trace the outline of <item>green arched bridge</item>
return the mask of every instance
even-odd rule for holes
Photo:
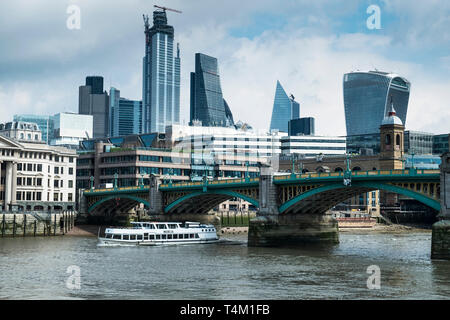
[[[224,201],[236,197],[249,202],[258,208],[260,212],[269,210],[271,214],[283,215],[309,213],[316,214],[323,214],[332,207],[356,195],[375,190],[383,190],[403,195],[415,199],[436,210],[440,211],[440,170],[415,170],[389,170],[319,173],[276,175],[268,175],[257,178],[220,180],[213,181],[160,184],[158,177],[152,177],[151,186],[143,186],[85,190],[83,194],[85,211],[93,215],[102,215],[112,211],[125,212],[142,202],[148,209],[151,214],[176,214],[195,213],[204,214]]]

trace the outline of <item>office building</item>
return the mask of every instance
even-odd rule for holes
[[[93,137],[93,116],[66,112],[64,113],[59,113],[52,116],[53,128],[54,128],[53,137],[50,142],[50,145],[56,146],[60,146],[73,149],[77,149],[79,146],[79,142]]]
[[[103,82],[103,77],[99,76],[90,76],[86,77],[86,86],[90,86],[91,88],[91,94],[103,94],[103,92],[104,84],[103,86],[104,80]]]
[[[380,124],[387,113],[392,101],[394,105],[397,115],[405,126],[406,120],[408,104],[410,92],[410,84],[408,80],[396,74],[378,71],[374,71],[362,72],[358,71],[345,74],[343,78],[343,92],[346,124],[347,136],[361,135],[378,133]]]
[[[433,152],[433,134],[429,133],[416,131],[411,131],[409,130],[404,132],[404,143],[405,153],[409,154],[424,155],[431,155]]]
[[[110,129],[109,136],[122,136],[136,134],[140,134],[142,129],[142,102],[140,101],[131,100],[120,97],[120,91],[115,88],[111,87],[110,92]]]
[[[23,122],[36,123],[42,135],[41,138],[45,143],[49,144],[51,139],[53,138],[53,123],[51,117],[52,116],[38,115],[24,114],[20,114],[18,115],[14,115],[13,120],[14,122],[18,122],[22,121]]]
[[[14,121],[3,124],[0,124],[0,135],[20,141],[42,142],[42,134],[37,123],[18,121]]]
[[[346,137],[318,136],[285,136],[281,138],[281,153],[285,155],[293,154],[297,154],[303,157],[315,157],[319,155],[328,156],[341,156],[346,154]]]
[[[77,155],[75,151],[65,148],[48,145],[42,142],[21,141],[0,135],[0,211],[46,211],[71,210],[75,209],[75,184],[76,176],[75,167]]]
[[[450,136],[450,134],[440,134],[438,135],[434,135],[433,138],[433,154],[440,155],[444,153],[449,152]]]
[[[144,16],[146,41],[145,44],[145,56],[143,59],[143,96],[142,100],[143,106],[143,128],[142,132],[146,133],[155,132],[164,132],[167,125],[178,124],[180,120],[180,52],[178,43],[175,51],[174,48],[174,28],[167,24],[167,18],[165,10],[162,11],[158,10],[153,12],[153,27],[149,26],[148,16]]]
[[[354,154],[369,155],[375,155],[380,153],[380,133],[374,133],[372,134],[365,134],[349,136],[346,137],[347,145],[347,152]]]
[[[194,124],[195,122],[207,127],[217,126],[224,127],[228,127],[234,125],[232,114],[227,104],[223,98],[218,67],[218,62],[216,58],[200,53],[196,53],[195,58],[195,72],[191,72],[190,83],[191,94],[190,103],[190,123]]]
[[[300,114],[300,105],[295,100],[292,94],[289,98],[284,89],[279,81],[277,81],[276,89],[272,114],[270,126],[270,130],[277,130],[283,132],[288,133],[289,129],[289,121],[293,119],[298,119]]]
[[[88,76],[86,79],[86,85],[79,87],[79,114],[89,115],[93,115],[93,137],[96,138],[106,137],[109,132],[109,98],[107,92],[103,90],[103,78],[98,76]]]
[[[289,121],[288,129],[289,133],[290,136],[305,135],[315,135],[315,119],[312,117],[305,117],[303,118],[293,119]]]

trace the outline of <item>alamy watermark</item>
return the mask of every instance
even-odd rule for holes
[[[70,265],[72,266],[67,267],[66,273],[70,274],[70,275],[66,280],[66,287],[70,290],[80,290],[81,288],[81,270],[79,266],[75,265]]]
[[[367,8],[366,13],[371,15],[366,19],[366,25],[369,30],[380,29],[381,29],[381,10],[379,6],[377,5],[371,5]]]
[[[367,268],[367,273],[371,275],[367,279],[366,285],[367,283],[367,288],[371,290],[376,289],[381,289],[381,271],[379,266],[375,265],[372,265]]]
[[[66,21],[66,25],[69,30],[79,30],[81,27],[81,10],[79,6],[77,5],[69,5],[66,10],[66,13],[70,16],[68,16]]]

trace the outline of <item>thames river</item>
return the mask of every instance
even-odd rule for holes
[[[0,299],[450,299],[450,261],[430,261],[431,232],[419,232],[392,234],[368,233],[355,234],[341,232],[340,244],[332,246],[310,246],[306,248],[247,248],[246,234],[222,236],[225,241],[217,244],[149,247],[97,247],[95,237],[61,237],[0,239]],[[377,265],[380,271],[380,289],[368,289],[367,280],[371,274],[367,273],[367,267]],[[79,270],[79,288],[67,284],[72,279],[67,270],[72,265]]]

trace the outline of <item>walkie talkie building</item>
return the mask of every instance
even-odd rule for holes
[[[360,135],[378,133],[380,125],[386,114],[391,102],[394,104],[397,115],[405,125],[406,120],[408,104],[410,92],[410,82],[403,77],[396,74],[377,71],[362,72],[358,71],[345,74],[343,80],[343,93],[344,101],[347,136]]]

